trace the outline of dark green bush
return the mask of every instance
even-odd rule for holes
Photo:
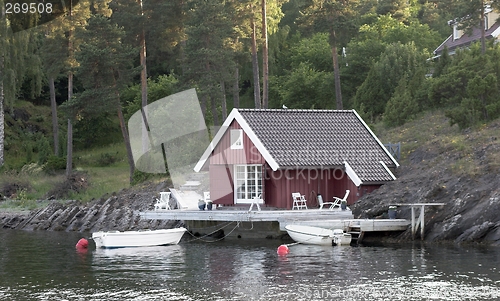
[[[54,172],[61,170],[64,170],[66,167],[66,158],[55,156],[50,156],[47,160],[47,161],[43,168],[44,171],[49,173]]]
[[[109,153],[104,153],[100,155],[100,156],[97,160],[97,166],[101,167],[105,167],[110,165],[116,162],[117,160],[117,159],[116,155],[113,155]]]

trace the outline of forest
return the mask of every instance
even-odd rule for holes
[[[51,108],[52,133],[43,137],[32,132],[27,139],[37,140],[37,152],[47,152],[37,163],[42,164],[52,161],[64,162],[67,174],[71,172],[72,148],[85,149],[120,141],[127,143],[126,123],[129,117],[143,106],[177,92],[195,87],[207,125],[220,125],[232,108],[344,109],[355,109],[368,123],[381,122],[390,127],[403,124],[427,110],[444,109],[451,125],[457,124],[462,130],[500,117],[500,45],[485,39],[451,55],[446,51],[437,59],[432,52],[453,32],[447,21],[459,20],[461,28],[466,32],[484,22],[485,9],[498,9],[500,1],[472,0],[140,0],[80,0],[46,1],[54,4],[52,15],[46,12],[22,13],[22,6],[18,6],[18,13],[6,13],[7,4],[27,2],[0,0],[3,7],[0,31],[0,164],[4,165],[4,149],[14,149],[4,137],[4,114],[13,114],[16,102],[23,101]],[[134,172],[133,161],[128,150],[131,179]]]

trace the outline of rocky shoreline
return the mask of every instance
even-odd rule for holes
[[[98,199],[85,204],[78,201],[52,201],[47,207],[27,212],[0,211],[0,227],[10,229],[36,230],[88,232],[105,231],[118,231],[152,229],[163,229],[176,227],[179,223],[178,221],[158,220],[142,220],[138,212],[153,209],[155,200],[159,191],[166,189],[166,183],[159,184],[148,184],[132,189],[125,189],[115,194]]]
[[[352,207],[355,218],[387,218],[388,207],[393,204],[428,203],[445,203],[445,206],[428,206],[425,211],[425,232],[424,237],[426,242],[450,242],[460,244],[482,244],[500,246],[500,240],[500,178],[500,173],[485,173],[481,175],[470,175],[456,174],[449,166],[456,158],[450,157],[445,160],[436,155],[418,150],[410,154],[408,164],[399,168],[397,172],[397,180],[386,184],[375,191],[363,197]],[[411,211],[410,206],[399,206],[397,210],[397,218],[401,218],[411,220]],[[397,236],[397,240],[412,240],[411,228]],[[418,219],[420,209],[415,210]],[[421,240],[418,232],[417,239]]]

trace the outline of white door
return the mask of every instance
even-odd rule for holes
[[[254,197],[259,196],[262,192],[262,165],[235,165],[235,204],[247,204],[251,203]]]

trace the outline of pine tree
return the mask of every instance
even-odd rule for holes
[[[212,119],[215,125],[220,125],[217,99],[224,99],[225,89],[225,83],[233,80],[234,60],[234,54],[231,43],[234,39],[235,34],[229,14],[228,7],[217,0],[209,0],[207,1],[192,1],[189,3],[190,11],[189,19],[186,25],[186,33],[188,37],[186,42],[184,68],[186,70],[183,77],[185,83],[191,86],[196,86],[201,99],[201,106],[206,120],[207,118],[206,110],[209,105],[212,111]],[[221,103],[221,108],[226,105]]]
[[[91,118],[105,112],[117,112],[123,136],[127,151],[130,169],[130,182],[132,182],[135,169],[127,130],[125,125],[120,98],[120,93],[131,81],[137,70],[133,66],[134,49],[121,42],[125,35],[124,31],[117,26],[112,24],[109,18],[99,14],[91,16],[85,30],[77,31],[77,38],[82,39],[86,42],[80,45],[80,50],[76,55],[79,66],[77,70],[77,75],[85,90],[77,95],[66,105],[74,114],[78,113],[79,118]]]
[[[311,0],[310,6],[306,9],[302,19],[303,24],[318,31],[328,32],[331,49],[333,63],[336,105],[336,109],[343,109],[343,105],[340,80],[340,72],[338,60],[338,45],[346,45],[349,40],[353,37],[358,27],[356,23],[358,12],[359,0]]]

